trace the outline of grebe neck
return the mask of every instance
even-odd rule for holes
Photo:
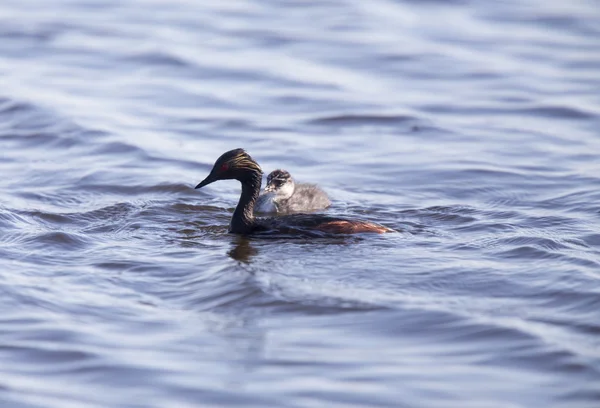
[[[232,217],[229,230],[233,233],[247,233],[251,232],[255,224],[254,213],[254,206],[260,192],[262,178],[262,174],[258,172],[252,172],[252,173],[240,181],[242,186],[240,198]]]

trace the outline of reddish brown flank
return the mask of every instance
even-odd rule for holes
[[[393,232],[393,230],[383,226],[371,223],[360,221],[337,220],[335,221],[330,221],[319,224],[316,229],[329,233],[344,234],[349,234],[366,232],[373,233],[380,233]]]

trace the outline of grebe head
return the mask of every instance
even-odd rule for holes
[[[243,149],[239,148],[226,152],[217,159],[209,175],[194,188],[201,188],[211,183],[219,180],[234,179],[243,182],[248,180],[256,176],[262,176],[262,171],[260,167]]]
[[[267,185],[265,188],[265,192],[273,192],[276,198],[286,199],[292,196],[295,190],[295,185],[294,181],[289,173],[284,170],[278,169],[273,171],[268,175],[267,180]]]

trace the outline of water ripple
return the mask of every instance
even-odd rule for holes
[[[0,11],[0,151],[0,307],[0,406],[55,407],[162,406],[276,406],[463,407],[596,406],[600,398],[599,311],[600,287],[599,160],[599,8],[589,0],[562,4],[445,1],[300,2],[296,1],[203,2],[146,0],[51,1],[45,9],[33,0],[5,0]],[[220,182],[200,191],[194,189],[221,153],[236,147],[245,147],[267,173],[277,167],[290,170],[297,182],[318,183],[333,199],[327,213],[371,220],[398,231],[384,236],[274,235],[239,237],[226,232],[241,189],[236,181]]]

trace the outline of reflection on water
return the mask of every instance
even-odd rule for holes
[[[209,406],[522,407],[596,407],[600,398],[600,307],[599,140],[600,110],[600,10],[595,2],[442,2],[438,1],[210,2],[143,0],[79,2],[6,0],[0,7],[0,282],[0,407]],[[241,237],[226,232],[240,189],[238,181],[228,181],[193,190],[222,152],[243,146],[266,172],[285,167],[300,182],[318,183],[333,200],[326,213],[381,223],[399,232],[374,236],[272,235]]]
[[[232,247],[227,253],[231,258],[239,262],[247,264],[250,263],[251,259],[258,254],[258,250],[252,246],[251,240],[245,236],[237,236],[233,238]]]

